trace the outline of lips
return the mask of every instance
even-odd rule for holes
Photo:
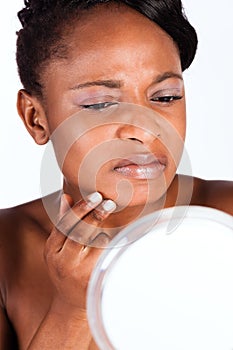
[[[155,179],[159,177],[164,171],[166,167],[167,161],[166,157],[156,157],[153,153],[141,154],[136,154],[129,156],[125,159],[121,159],[114,168],[117,173],[127,177],[138,179]]]

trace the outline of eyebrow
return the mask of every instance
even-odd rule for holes
[[[157,76],[154,81],[154,83],[158,83],[162,82],[167,79],[174,78],[178,78],[178,79],[183,81],[183,78],[181,74],[170,71],[171,72],[166,72]]]
[[[81,89],[94,86],[104,86],[108,88],[117,89],[121,88],[123,85],[124,84],[120,81],[110,80],[95,80],[97,81],[92,81],[79,84],[73,87],[72,86],[72,90]]]
[[[77,90],[94,86],[102,86],[113,89],[119,89],[123,86],[123,82],[122,81],[112,80],[95,80],[97,81],[92,81],[86,82],[76,85],[70,89],[73,90]],[[167,79],[172,78],[177,78],[183,81],[183,79],[182,75],[174,72],[165,72],[165,73],[158,75],[153,82],[154,83],[158,83],[162,82]]]

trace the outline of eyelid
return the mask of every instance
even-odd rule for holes
[[[183,90],[179,88],[168,88],[164,89],[161,89],[155,92],[150,94],[150,98],[156,97],[173,96],[183,96]]]
[[[114,102],[118,102],[117,99],[119,99],[115,96],[107,95],[103,95],[99,96],[96,96],[90,97],[80,100],[77,101],[77,103],[81,106],[88,105],[92,105],[100,103]]]

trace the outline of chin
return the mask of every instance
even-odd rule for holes
[[[157,183],[151,183],[149,186],[148,183],[135,186],[129,181],[122,181],[116,186],[110,187],[112,186],[99,187],[98,191],[102,194],[104,198],[112,199],[116,203],[119,210],[122,210],[126,208],[141,207],[141,210],[149,206],[152,206],[161,208],[164,206],[166,190],[165,186]]]

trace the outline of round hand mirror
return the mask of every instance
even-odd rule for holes
[[[146,349],[169,350],[233,350],[233,217],[220,211],[213,209],[193,206],[171,208],[150,214],[134,222],[116,236],[101,256],[92,274],[89,285],[87,303],[89,324],[94,338],[100,350],[139,350]]]

